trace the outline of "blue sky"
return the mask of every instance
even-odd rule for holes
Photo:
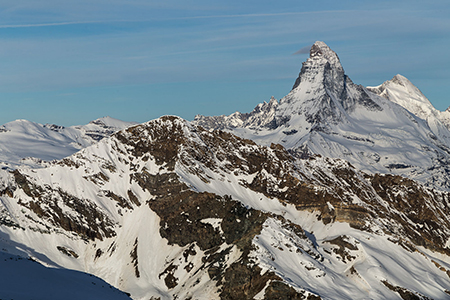
[[[108,115],[122,120],[142,122],[167,114],[175,114],[190,120],[197,114],[212,115],[229,114],[235,111],[248,112],[261,101],[268,101],[272,95],[279,99],[289,92],[307,55],[294,53],[318,40],[325,41],[339,56],[346,72],[355,83],[366,85],[377,85],[399,73],[411,80],[430,100],[437,109],[444,110],[450,105],[450,97],[447,91],[450,83],[450,1],[297,1],[235,1],[191,0],[177,1],[119,0],[17,0],[0,2],[0,125],[19,118],[42,123],[54,123],[67,126],[86,123],[94,119]]]

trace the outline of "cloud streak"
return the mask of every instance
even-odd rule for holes
[[[310,45],[303,47],[291,55],[298,55],[305,54],[309,54],[311,47],[311,45]]]
[[[199,19],[203,19],[226,18],[238,18],[261,17],[271,17],[284,16],[307,15],[317,14],[330,13],[346,13],[355,11],[353,10],[323,10],[321,11],[315,11],[293,12],[271,13],[248,14],[238,14],[220,15],[198,16],[184,17],[168,18],[168,20],[180,20]]]
[[[14,24],[0,25],[0,29],[15,28],[22,28],[41,27],[61,26],[71,25],[84,24],[102,23],[106,23],[103,21],[76,21],[72,22],[65,22],[51,23],[31,24]]]
[[[0,29],[15,28],[24,28],[41,27],[62,26],[73,25],[86,24],[107,23],[140,22],[150,21],[177,20],[186,20],[205,19],[228,18],[247,18],[270,17],[284,16],[307,15],[327,13],[343,13],[352,12],[352,10],[338,10],[334,11],[330,10],[324,10],[322,11],[316,11],[294,12],[272,13],[248,14],[238,14],[220,15],[198,16],[177,17],[173,18],[153,18],[146,20],[124,20],[86,21],[79,21],[57,22],[46,23],[28,24],[8,24],[0,25]]]

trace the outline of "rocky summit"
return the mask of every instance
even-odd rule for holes
[[[370,89],[354,84],[345,73],[337,55],[324,42],[315,42],[290,93],[279,101],[273,99],[258,105],[253,112],[212,117],[198,116],[192,123],[175,116],[165,116],[148,122],[127,127],[106,136],[63,159],[48,161],[38,166],[26,165],[1,169],[0,177],[0,251],[9,269],[15,266],[21,270],[44,269],[42,278],[56,279],[53,270],[79,271],[79,289],[90,293],[96,299],[324,299],[445,299],[450,296],[450,190],[447,165],[450,152],[444,118],[431,109],[423,96],[404,76]],[[435,116],[442,126],[431,127],[432,117],[426,118],[408,105],[405,95],[425,106],[420,112]],[[23,295],[11,287],[5,295],[15,299]],[[7,278],[8,269],[1,268],[0,278]],[[34,262],[23,263],[24,257]]]

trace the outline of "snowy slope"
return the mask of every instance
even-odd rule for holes
[[[123,129],[135,124],[114,119],[110,117],[105,117],[93,121],[86,125],[79,126],[65,127],[48,124],[44,125],[24,120],[18,120],[5,124],[0,127],[0,165],[4,168],[14,168],[22,164],[33,166],[38,166],[42,160],[47,161],[63,158],[72,154],[87,146],[91,145],[101,139],[110,135],[116,131]]]
[[[450,160],[450,131],[436,118],[428,122],[419,116],[430,114],[434,109],[425,97],[403,77],[398,76],[390,86],[399,86],[396,82],[402,82],[402,88],[390,89],[399,104],[375,94],[361,86],[354,84],[344,72],[337,55],[324,42],[317,42],[311,47],[310,58],[305,62],[291,92],[275,105],[275,112],[266,114],[267,118],[263,125],[253,124],[246,124],[236,127],[229,117],[225,118],[197,116],[193,123],[209,128],[224,128],[242,137],[248,138],[264,145],[278,143],[304,157],[315,154],[347,160],[359,169],[371,173],[396,174],[416,179],[443,189],[450,189],[450,175],[446,167]],[[416,103],[409,106],[417,108],[413,113],[404,108],[407,102]],[[411,96],[405,100],[402,95],[410,92]]]
[[[38,300],[57,299],[71,299],[75,300],[84,299],[124,299],[130,299],[126,294],[114,288],[102,280],[91,275],[75,271],[65,269],[47,268],[40,264],[29,259],[23,257],[0,252],[0,284],[0,295],[1,299],[34,299]]]
[[[406,294],[441,299],[448,295],[450,260],[450,197],[448,193],[434,190],[408,179],[390,175],[370,175],[362,173],[343,160],[314,156],[304,159],[295,158],[279,145],[265,147],[222,131],[210,132],[177,117],[167,116],[119,132],[62,160],[38,169],[22,167],[13,172],[1,171],[0,194],[0,222],[1,246],[12,254],[20,250],[41,263],[91,273],[119,289],[131,293],[132,299],[148,299],[152,297],[165,299],[282,299],[392,299],[399,296],[399,290]]]

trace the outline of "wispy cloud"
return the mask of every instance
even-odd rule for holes
[[[50,23],[30,24],[12,24],[0,25],[0,29],[7,28],[21,28],[40,27],[60,26],[82,24],[105,23],[103,22],[105,21],[76,21],[72,22],[64,22]]]
[[[168,18],[172,20],[178,19],[176,20],[191,19],[203,19],[226,18],[238,18],[261,17],[269,17],[284,16],[307,15],[317,14],[332,13],[344,13],[351,12],[354,10],[324,10],[320,11],[313,11],[293,12],[271,13],[248,14],[237,14],[219,15],[197,16],[180,17],[172,18]]]
[[[308,54],[310,52],[311,46],[312,45],[308,45],[308,46],[303,47],[294,53],[292,54],[295,55]]]
[[[353,11],[351,10],[324,10],[322,11],[316,11],[294,12],[270,13],[248,14],[239,14],[217,15],[198,16],[176,17],[172,18],[168,17],[160,18],[157,17],[146,20],[108,20],[100,21],[96,20],[86,21],[78,21],[56,22],[43,23],[31,24],[6,24],[0,25],[0,29],[11,28],[24,28],[41,27],[62,26],[82,24],[109,23],[139,22],[165,20],[184,20],[205,19],[228,18],[247,18],[270,17],[284,16],[307,15],[317,14],[332,13],[345,13]]]

